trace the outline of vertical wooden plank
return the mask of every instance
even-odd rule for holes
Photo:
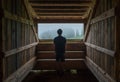
[[[16,27],[16,35],[17,47],[18,49],[21,45],[21,32],[20,34],[21,30],[21,26],[20,22],[15,23],[17,24]]]
[[[7,49],[7,50],[11,50],[11,22],[12,24],[11,20],[7,20],[7,25],[6,23],[7,27],[7,29],[6,27],[7,31],[6,35],[7,33],[7,39],[6,37],[7,41],[7,47],[6,45]]]
[[[3,17],[3,13],[2,9],[4,8],[4,1],[2,0],[0,0],[0,12],[1,10],[0,15],[0,82],[4,82],[3,81],[5,74],[5,64],[4,59],[5,61],[4,56],[3,50],[4,51],[5,51],[4,46],[4,38],[5,40],[4,35],[4,24],[5,26],[4,21],[5,21]]]
[[[0,50],[0,81],[2,82],[3,78],[3,63],[2,50],[2,45],[3,47],[2,42],[2,34],[3,36],[2,32],[3,34],[2,29],[2,15],[1,17],[2,14],[0,12],[0,28],[1,26],[0,31],[0,47],[1,45]],[[1,2],[1,1],[0,0],[0,2]]]
[[[15,0],[17,5],[16,6],[16,10],[15,8],[16,12],[16,15],[19,16],[18,14],[19,12],[19,1],[21,0]],[[21,6],[21,8],[22,8],[22,7]],[[23,13],[24,13],[24,12],[23,11]]]
[[[24,46],[24,33],[25,35],[24,28],[24,24],[22,24],[21,29],[21,42],[22,40],[21,44],[23,45],[20,46]]]
[[[14,73],[16,70],[17,68],[16,54],[14,54],[8,57],[7,58],[6,60],[7,60],[6,64],[8,68],[7,68],[8,71],[7,71],[8,72],[8,76],[7,77],[9,77],[12,73]],[[9,69],[8,69],[9,68]]]
[[[113,37],[112,42],[112,50],[115,51],[115,17],[112,17],[112,39]]]
[[[116,26],[115,31],[115,37],[116,35],[115,40],[115,48],[116,52],[115,59],[115,64],[116,74],[116,78],[118,82],[120,81],[120,35],[119,37],[120,30],[120,26],[119,28],[120,24],[120,8],[119,3],[120,5],[120,0],[119,0],[118,4],[117,2],[116,13],[117,13],[115,17],[115,24],[116,22],[115,28]]]
[[[12,23],[12,31],[11,29],[12,35],[12,47],[10,48],[15,49],[16,47],[16,22],[15,21],[11,21]]]
[[[111,42],[112,46],[111,44],[111,50],[115,51],[115,17],[111,17],[111,32],[112,30],[111,36],[112,40],[111,38]],[[112,69],[110,70],[113,70],[112,75],[113,78],[116,79],[115,76],[116,69],[115,68],[115,58],[113,56],[111,63],[112,61]]]
[[[17,69],[19,69],[22,65],[22,52],[18,53],[17,54],[17,62],[16,60],[17,64]]]
[[[110,34],[111,30],[110,32],[111,28],[110,18],[109,18],[105,21],[107,21],[107,28],[108,32],[107,39],[107,49],[110,49],[111,43],[111,32]],[[106,55],[107,56],[106,61],[106,65],[107,63],[106,67],[106,71],[111,77],[111,72],[114,71],[110,69],[112,69],[112,62],[111,64],[112,61],[110,56]]]
[[[12,11],[11,13],[13,14],[16,14],[16,7],[18,6],[15,6],[19,4],[16,4],[16,0],[11,0],[12,4],[11,2],[12,6],[11,5],[12,9],[11,7]]]
[[[6,31],[6,23],[5,25],[6,21],[5,18],[2,18],[1,23],[2,31],[1,29],[2,33],[2,37],[3,35],[2,40],[2,46],[1,47],[3,48],[3,52],[7,51],[6,50],[6,49],[5,45],[6,47],[5,43],[6,39],[5,35]]]
[[[24,47],[26,44],[26,24],[24,24]],[[26,63],[26,49],[24,52],[24,63]]]
[[[6,0],[7,2],[6,1],[7,5],[6,4],[7,8],[6,6],[7,9],[5,9],[9,12],[13,11],[12,10],[12,6],[11,3],[12,5],[12,0]]]

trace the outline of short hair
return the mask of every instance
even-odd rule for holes
[[[57,32],[60,36],[62,33],[62,29],[58,29]]]

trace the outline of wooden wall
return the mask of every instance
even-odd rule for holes
[[[0,61],[2,62],[1,66],[2,68],[0,70],[2,70],[1,77],[2,75],[1,79],[4,81],[3,82],[20,82],[29,72],[32,68],[34,64],[35,58],[34,53],[35,55],[35,47],[37,44],[37,39],[35,31],[34,27],[35,28],[33,24],[32,19],[30,16],[25,1],[27,0],[1,0],[1,10],[2,16],[0,20],[0,34],[1,32],[0,39],[1,44],[0,47],[0,52],[4,54],[4,57],[0,57],[3,59],[1,60]]]
[[[120,77],[117,76],[120,76],[119,69],[119,54],[118,52],[120,48],[117,46],[119,46],[119,42],[120,40],[118,39],[120,30],[118,29],[119,27],[117,23],[120,22],[118,19],[117,11],[119,11],[116,8],[119,0],[99,0],[97,5],[95,6],[96,8],[95,12],[92,14],[95,14],[91,16],[91,19],[89,25],[89,32],[87,29],[88,35],[84,38],[86,38],[85,43],[87,47],[87,51],[86,62],[87,65],[99,80],[101,82],[118,82],[120,81]]]

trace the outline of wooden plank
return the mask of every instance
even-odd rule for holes
[[[29,2],[27,1],[29,0],[24,0],[23,3],[26,10],[27,14],[31,21],[33,16],[34,19],[35,18],[39,18],[36,13],[33,9]]]
[[[15,49],[16,47],[16,31],[17,33],[16,28],[17,28],[16,25],[17,22],[15,21],[11,21],[12,25],[11,34],[12,32],[11,37],[11,49]]]
[[[33,24],[32,26],[33,34],[34,34],[37,42],[39,42],[38,36],[35,28]]]
[[[88,46],[94,49],[104,53],[113,57],[114,57],[116,52],[111,50],[109,50],[105,48],[99,47],[101,46],[97,46],[93,44],[91,44],[86,42],[86,44],[85,42],[86,46]]]
[[[16,71],[17,67],[17,63],[16,58],[17,57],[16,54],[10,56],[6,58],[5,59],[6,64],[5,62],[6,70],[5,68],[6,76],[5,78],[6,78],[12,74],[12,73]],[[8,70],[8,68],[9,68],[9,69]]]
[[[11,4],[11,11],[12,9],[11,13],[13,14],[17,14],[16,11],[17,11],[17,7],[18,3],[17,2],[16,4],[17,0],[12,0],[11,3],[7,3],[10,4]]]
[[[21,82],[27,75],[31,70],[33,68],[35,61],[36,58],[34,57],[25,64],[17,70],[15,70],[17,71],[12,74],[6,79],[5,78],[3,82]]]
[[[39,8],[33,8],[37,11],[58,11],[56,10],[65,11],[83,11],[88,9],[89,8],[84,8],[78,9],[80,8],[72,9],[67,9],[63,8],[65,9],[55,8],[56,9],[52,8],[45,8],[47,9]]]
[[[89,18],[87,22],[87,24],[85,28],[86,28],[85,32],[84,41],[85,42],[88,36],[90,29],[90,23],[93,16],[93,15],[97,1],[96,0],[92,0],[94,1],[92,7],[92,9],[88,9],[88,13],[86,14],[90,13]]]
[[[81,58],[85,58],[85,52],[83,51],[66,51],[65,55],[64,53],[65,57],[65,58],[69,58],[76,59]],[[54,56],[56,56],[54,51],[39,51],[39,53],[38,51],[36,55],[38,59],[48,59],[46,58],[51,59],[55,59],[56,57]]]
[[[11,48],[11,42],[12,44],[11,39],[11,28],[12,24],[11,20],[7,20],[6,22],[7,26],[6,28],[7,30],[7,34],[6,32],[7,38],[7,47],[8,49],[6,50],[10,50]],[[4,22],[5,22],[5,21],[4,20]]]
[[[45,6],[49,7],[47,6],[53,6],[51,7],[56,6],[54,7],[59,6],[71,6],[72,4],[73,8],[75,6],[79,7],[80,6],[91,6],[92,5],[91,1],[90,3],[79,3],[73,4],[75,3],[70,4],[69,2],[69,4],[65,3],[67,4],[63,4],[55,3],[57,4],[51,3],[47,4],[49,3],[44,4],[38,3],[30,3],[33,7],[34,5],[33,9],[36,5],[38,7],[42,6],[46,7]]]
[[[16,46],[17,48],[21,47],[21,32],[20,34],[21,30],[21,25],[18,21],[16,24],[17,29],[16,27]]]
[[[84,53],[86,51],[66,51],[66,53]],[[41,54],[42,53],[55,53],[55,51],[40,51],[36,52]]]
[[[3,11],[4,13],[4,17],[15,21],[27,24],[32,24],[31,21],[22,17],[20,17],[9,12],[5,10]]]
[[[115,31],[115,49],[117,52],[116,51],[115,61],[115,65],[116,63],[115,67],[116,71],[116,75],[115,75],[118,82],[120,81],[120,33],[119,35],[120,31],[120,26],[119,28],[120,24],[120,0],[118,0],[117,4],[116,2],[117,6],[116,9],[116,13],[117,13],[115,17],[115,28],[116,26]]]
[[[47,59],[43,60],[45,59],[41,60],[37,60],[37,65],[36,63],[35,69],[40,70],[44,69],[45,70],[55,70],[59,69],[59,66],[58,61],[57,63],[55,59],[49,59],[51,60]],[[62,68],[65,69],[86,69],[86,66],[84,62],[84,59],[75,59],[77,60],[71,59],[67,59],[66,61],[61,63]]]
[[[91,19],[92,19],[93,9],[92,9],[90,13],[89,18],[87,24],[85,28],[86,28],[84,39],[84,41],[86,41],[88,34],[90,30],[90,25],[89,27],[90,23]]]
[[[2,82],[4,77],[4,64],[3,55],[5,54],[2,53],[3,49],[3,45],[4,47],[3,43],[4,45],[3,40],[4,38],[2,37],[4,37],[3,34],[4,34],[3,31],[4,31],[3,28],[4,23],[2,22],[4,21],[3,18],[3,14],[2,10],[3,4],[3,0],[1,0],[0,3],[0,12],[1,10],[0,15],[0,82]]]
[[[96,17],[92,19],[90,24],[91,24],[104,20],[113,16],[115,16],[115,8],[113,8],[105,12],[99,16]]]
[[[30,48],[37,45],[38,43],[39,42],[35,42],[33,43],[28,45],[18,48],[5,52],[3,53],[5,53],[5,57],[8,57],[9,56],[17,53]]]
[[[105,71],[101,68],[88,57],[86,57],[86,61],[85,62],[87,66],[92,72],[100,82],[116,82],[116,80],[109,76],[106,71]]]
[[[25,24],[23,24],[22,29],[22,46],[25,46]]]
[[[81,43],[69,43],[71,44],[67,43],[66,46],[66,51],[85,51],[85,45]],[[54,44],[48,43],[50,44],[43,44],[45,43],[41,44],[42,43],[38,44],[37,49],[39,51],[54,51]]]

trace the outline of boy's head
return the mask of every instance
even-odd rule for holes
[[[61,35],[62,33],[62,29],[58,29],[57,31],[58,35]]]

